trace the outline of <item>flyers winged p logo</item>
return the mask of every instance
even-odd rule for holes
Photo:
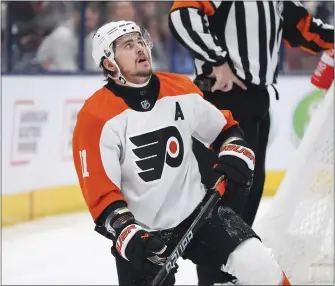
[[[137,166],[143,171],[138,173],[138,174],[143,181],[148,182],[156,180],[161,178],[165,162],[169,166],[175,168],[180,166],[182,162],[184,154],[184,147],[181,135],[177,128],[174,125],[161,129],[129,138],[132,143],[137,147],[133,149],[134,154],[140,159],[136,161]]]

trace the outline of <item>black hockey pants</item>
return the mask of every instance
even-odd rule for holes
[[[241,243],[247,239],[257,236],[249,226],[230,208],[218,203],[213,209],[212,213],[206,220],[204,224],[195,235],[193,239],[186,249],[183,259],[190,259],[193,263],[207,267],[216,269],[220,269],[222,264],[226,264],[229,254]],[[150,284],[140,284],[144,281],[150,282],[159,270],[160,266],[155,267],[155,270],[151,273],[141,273],[141,275],[136,274],[133,270],[132,264],[117,254],[114,247],[112,247],[112,252],[115,257],[119,282],[119,286],[148,285]],[[200,208],[198,207],[190,216],[179,225],[173,229],[156,232],[154,234],[161,237],[166,243],[168,247],[167,253],[170,254],[198,213]],[[162,286],[173,286],[175,282],[174,275],[171,275]],[[208,199],[206,196],[204,202]]]
[[[230,92],[215,91],[214,93],[208,91],[212,85],[202,80],[196,80],[195,82],[204,93],[204,98],[220,109],[230,110],[235,120],[237,120],[244,133],[244,138],[250,145],[254,151],[256,159],[253,184],[248,196],[242,198],[238,192],[230,195],[228,204],[239,214],[248,225],[252,226],[256,215],[263,192],[265,177],[265,161],[270,127],[269,104],[269,94],[266,88],[261,88],[254,85],[248,85],[248,90],[243,90],[235,84]],[[230,275],[222,273],[219,268],[215,269],[198,266],[197,269],[199,281],[199,285],[204,286],[211,285],[215,282],[225,282],[233,279]],[[200,146],[196,154],[199,164],[203,164],[199,171],[209,169],[213,164],[213,157],[210,156],[207,149]]]

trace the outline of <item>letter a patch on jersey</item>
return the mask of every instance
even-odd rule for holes
[[[184,152],[184,148],[181,135],[178,129],[174,125],[161,129],[129,138],[132,143],[137,147],[133,149],[134,154],[141,160],[136,160],[136,165],[143,171],[138,173],[138,174],[143,181],[148,182],[156,180],[161,178],[165,162],[169,166],[175,168],[180,166],[183,160]]]
[[[181,108],[179,103],[177,102],[176,101],[176,106],[175,117],[175,121],[176,121],[180,118],[182,120],[184,120],[184,116]]]

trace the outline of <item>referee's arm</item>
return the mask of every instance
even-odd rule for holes
[[[169,13],[169,26],[172,33],[186,49],[187,49],[197,58],[209,63],[213,66],[220,66],[227,62],[227,52],[225,48],[220,46],[209,30],[207,16],[215,15],[216,7],[213,1],[175,1]]]
[[[333,49],[334,47],[334,26],[323,23],[320,19],[315,19],[299,1],[283,1],[283,39],[285,44],[290,47],[298,47],[307,52],[314,54],[324,50]]]

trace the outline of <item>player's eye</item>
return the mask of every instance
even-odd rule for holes
[[[127,43],[125,46],[126,49],[131,49],[132,48],[134,44],[132,43]]]
[[[140,46],[144,47],[145,45],[144,41],[142,39],[138,39],[140,40],[137,40],[137,42]]]

